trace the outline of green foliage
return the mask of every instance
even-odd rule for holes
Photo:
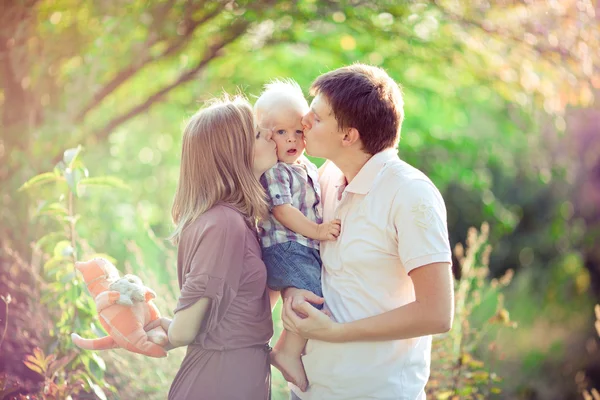
[[[44,185],[55,184],[55,197],[48,196],[48,200],[43,201],[38,208],[37,217],[45,216],[54,223],[57,230],[46,234],[35,243],[35,250],[42,254],[44,260],[41,274],[44,284],[41,294],[41,305],[48,308],[56,317],[54,325],[50,332],[52,354],[45,356],[41,349],[37,349],[24,362],[31,369],[44,377],[43,395],[49,399],[61,399],[81,389],[92,391],[101,399],[106,399],[105,389],[115,390],[105,383],[104,375],[106,368],[104,361],[95,352],[82,352],[73,348],[70,337],[71,332],[75,331],[90,336],[104,335],[102,326],[98,323],[96,309],[92,298],[88,295],[85,284],[79,277],[75,267],[79,254],[89,253],[85,243],[77,234],[76,226],[81,217],[76,212],[76,201],[84,195],[87,188],[97,186],[119,188],[126,188],[122,181],[113,177],[90,178],[88,171],[80,157],[81,147],[65,150],[63,158],[51,172],[43,173],[32,178],[23,184],[20,190],[32,192]]]
[[[509,312],[504,308],[504,298],[502,292],[512,279],[512,270],[500,279],[494,279],[491,284],[486,281],[489,271],[489,257],[491,249],[488,243],[489,227],[485,223],[478,234],[472,227],[467,235],[466,250],[460,244],[455,247],[455,255],[459,261],[461,277],[456,285],[455,298],[455,317],[452,330],[447,334],[436,337],[433,342],[431,376],[427,390],[430,397],[438,399],[489,399],[502,392],[499,384],[501,380],[496,370],[496,364],[499,351],[496,337],[506,328],[516,328],[517,324],[510,320]],[[482,319],[473,317],[481,310],[484,303],[494,303],[493,313]],[[486,360],[479,359],[477,354],[483,343],[488,343],[489,352]]]
[[[406,113],[399,152],[403,159],[427,173],[442,192],[447,204],[451,243],[465,242],[468,227],[490,221],[489,242],[494,245],[488,280],[514,269],[516,281],[504,291],[508,308],[521,329],[500,334],[498,348],[512,339],[516,354],[536,368],[565,350],[530,349],[540,320],[558,325],[564,320],[577,327],[586,325],[575,317],[578,310],[585,308],[592,278],[585,266],[598,236],[577,213],[577,181],[583,181],[578,159],[591,171],[599,153],[589,146],[585,157],[570,148],[577,138],[569,107],[589,107],[600,84],[600,34],[592,3],[584,0],[545,2],[493,2],[336,0],[174,1],[157,0],[128,2],[77,0],[39,1],[7,1],[0,16],[0,221],[0,261],[19,257],[19,269],[31,263],[42,272],[43,304],[56,307],[48,354],[69,351],[68,344],[55,339],[74,328],[83,333],[103,334],[92,322],[93,308],[74,272],[73,261],[98,249],[130,271],[154,281],[168,311],[176,300],[175,249],[163,240],[172,230],[169,211],[178,178],[181,124],[207,99],[224,91],[243,91],[252,100],[264,83],[275,77],[294,77],[307,94],[311,81],[322,72],[357,61],[383,66],[403,87]],[[102,371],[102,363],[92,359],[68,364],[65,370],[81,368],[88,375],[112,381],[125,398],[163,397],[176,365],[176,356],[162,364],[109,353],[106,370],[124,371],[124,378]],[[493,328],[475,341],[467,328],[460,327],[465,343],[480,343],[480,349],[468,348],[462,372],[475,374],[472,380],[448,387],[453,396],[474,396],[487,391],[481,371],[492,370],[488,364],[477,370],[478,360],[488,357],[487,345],[495,340]],[[472,311],[470,322],[476,331],[498,310],[498,297],[491,288]],[[126,377],[127,371],[138,371],[151,383],[146,386]],[[79,144],[86,146],[85,162],[96,174],[90,178]],[[553,336],[548,348],[565,340],[565,336]],[[452,345],[451,360],[460,360]]]

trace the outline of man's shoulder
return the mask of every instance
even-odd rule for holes
[[[429,177],[419,169],[398,158],[396,158],[387,162],[376,182],[373,184],[386,187],[387,189],[398,190],[414,189],[420,187],[429,187],[437,189]]]
[[[330,160],[326,160],[322,166],[318,169],[319,175],[319,179],[321,183],[331,180],[339,180],[343,175],[342,171]]]

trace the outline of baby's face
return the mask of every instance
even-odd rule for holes
[[[291,107],[283,108],[279,108],[270,110],[259,117],[259,126],[272,129],[272,138],[277,147],[277,152],[278,160],[290,164],[295,163],[304,152],[305,146],[302,121],[303,113],[298,109]]]

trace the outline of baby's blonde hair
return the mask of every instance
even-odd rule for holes
[[[263,111],[265,111],[275,106],[280,106],[282,102],[289,102],[299,107],[300,111],[304,114],[308,112],[309,106],[301,88],[297,82],[290,78],[285,78],[283,79],[275,79],[264,85],[264,89],[254,105],[254,111],[257,116]]]
[[[227,203],[235,207],[251,221],[265,215],[267,208],[263,189],[253,171],[256,128],[251,106],[245,98],[238,96],[231,99],[226,95],[221,99],[214,99],[208,107],[197,112],[191,117],[184,129],[179,180],[172,208],[172,217],[176,227],[170,238],[177,244],[183,229],[205,212],[219,202]]]

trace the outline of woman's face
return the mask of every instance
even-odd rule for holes
[[[272,138],[272,134],[271,130],[257,127],[255,130],[256,132],[256,140],[254,150],[254,173],[258,178],[265,172],[273,166],[274,166],[277,161],[276,145]]]

